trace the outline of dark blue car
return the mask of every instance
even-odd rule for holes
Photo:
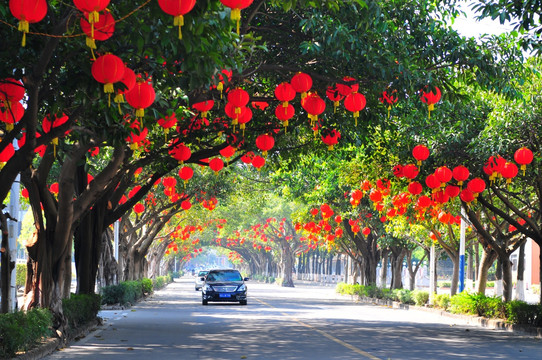
[[[210,270],[206,277],[201,279],[204,281],[202,288],[202,305],[206,305],[210,302],[238,302],[242,305],[247,305],[247,288],[244,282],[248,280],[248,278],[243,278],[238,270],[230,269],[213,269],[215,270]]]

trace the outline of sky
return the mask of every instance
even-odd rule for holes
[[[479,21],[475,20],[474,12],[471,10],[471,6],[467,5],[472,1],[465,1],[465,5],[460,8],[467,13],[467,17],[463,17],[456,19],[452,27],[463,36],[468,37],[478,37],[484,34],[498,34],[512,30],[512,26],[508,24],[501,25],[498,20],[492,20],[489,18]]]

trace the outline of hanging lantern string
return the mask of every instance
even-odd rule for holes
[[[35,32],[30,32],[30,31],[26,34],[35,35],[48,37],[55,38],[74,38],[82,36],[86,36],[86,32],[69,35],[57,35],[45,33]],[[121,18],[120,18],[114,22],[115,24],[123,21],[132,15],[140,10],[151,2],[153,0],[146,0],[145,2]],[[0,19],[0,23],[4,24],[15,29],[18,29],[18,25],[14,25],[4,20]],[[104,26],[100,28],[94,28],[94,31],[102,30],[108,26]]]

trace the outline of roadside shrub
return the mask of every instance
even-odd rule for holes
[[[483,294],[475,294],[470,296],[474,302],[476,311],[479,316],[490,318],[505,318],[505,306],[500,296],[488,297]]]
[[[118,285],[113,285],[102,287],[100,291],[101,291],[102,304],[106,304],[110,305],[115,304],[122,303],[123,297],[124,289],[120,284]]]
[[[393,301],[400,301],[399,298],[399,294],[398,294],[400,290],[401,289],[392,289],[390,294],[392,302]]]
[[[438,287],[450,288],[451,286],[451,282],[447,281],[439,281],[438,283]]]
[[[436,307],[446,310],[444,311],[448,310],[450,303],[450,296],[447,294],[434,294],[434,299],[433,301],[435,306],[438,306]]]
[[[373,298],[382,299],[386,298],[384,295],[384,290],[390,291],[387,289],[382,289],[373,284],[374,285],[369,285],[365,286],[365,296]]]
[[[101,296],[96,294],[74,294],[72,293],[69,299],[62,299],[63,312],[67,319],[69,326],[73,328],[87,323],[95,319],[100,309],[101,300]]]
[[[25,313],[20,311],[14,313],[0,314],[0,342],[0,358],[13,358],[18,351],[26,351],[32,346],[40,342],[43,338],[51,335],[52,319],[51,313],[46,309],[33,309]]]
[[[348,285],[347,284],[343,282],[338,282],[340,283],[337,283],[335,291],[340,294],[343,295],[345,295],[346,294],[346,290]],[[254,277],[255,279],[255,276]]]
[[[489,288],[494,288],[495,286],[495,281],[487,281],[486,283],[486,287]]]
[[[391,290],[387,288],[380,288],[381,294],[382,297],[380,298],[387,300],[391,300]]]
[[[428,302],[429,298],[429,293],[426,291],[416,290],[412,292],[412,299],[417,306],[423,306]]]
[[[165,285],[165,281],[164,277],[158,277],[154,279],[153,278],[153,282],[154,288],[158,290],[159,289],[163,288]]]
[[[143,278],[141,281],[142,285],[142,290],[144,294],[149,294],[153,292],[153,283],[151,279],[147,278]]]
[[[398,301],[399,301],[404,304],[412,304],[413,302],[412,298],[412,294],[410,290],[406,289],[399,289],[397,293],[397,295]]]
[[[26,264],[17,264],[16,267],[16,285],[17,287],[21,287],[25,286],[26,279],[26,275],[27,269]]]
[[[458,314],[467,314],[476,315],[477,313],[476,303],[475,302],[471,295],[466,292],[462,292],[451,297],[450,302],[450,312]]]
[[[141,281],[133,280],[135,281],[129,281],[123,282],[119,285],[124,289],[123,293],[122,304],[128,303],[133,304],[139,299],[143,296],[143,287]]]

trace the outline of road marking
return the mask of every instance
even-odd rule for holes
[[[360,355],[372,360],[381,360],[381,359],[348,343],[337,338],[331,335],[326,332],[306,323],[287,313],[280,311],[280,309],[262,300],[256,298],[252,296],[251,299],[254,299],[262,304],[267,306],[271,308],[279,310],[281,314],[291,319],[301,325],[310,329],[331,340],[351,350]]]

